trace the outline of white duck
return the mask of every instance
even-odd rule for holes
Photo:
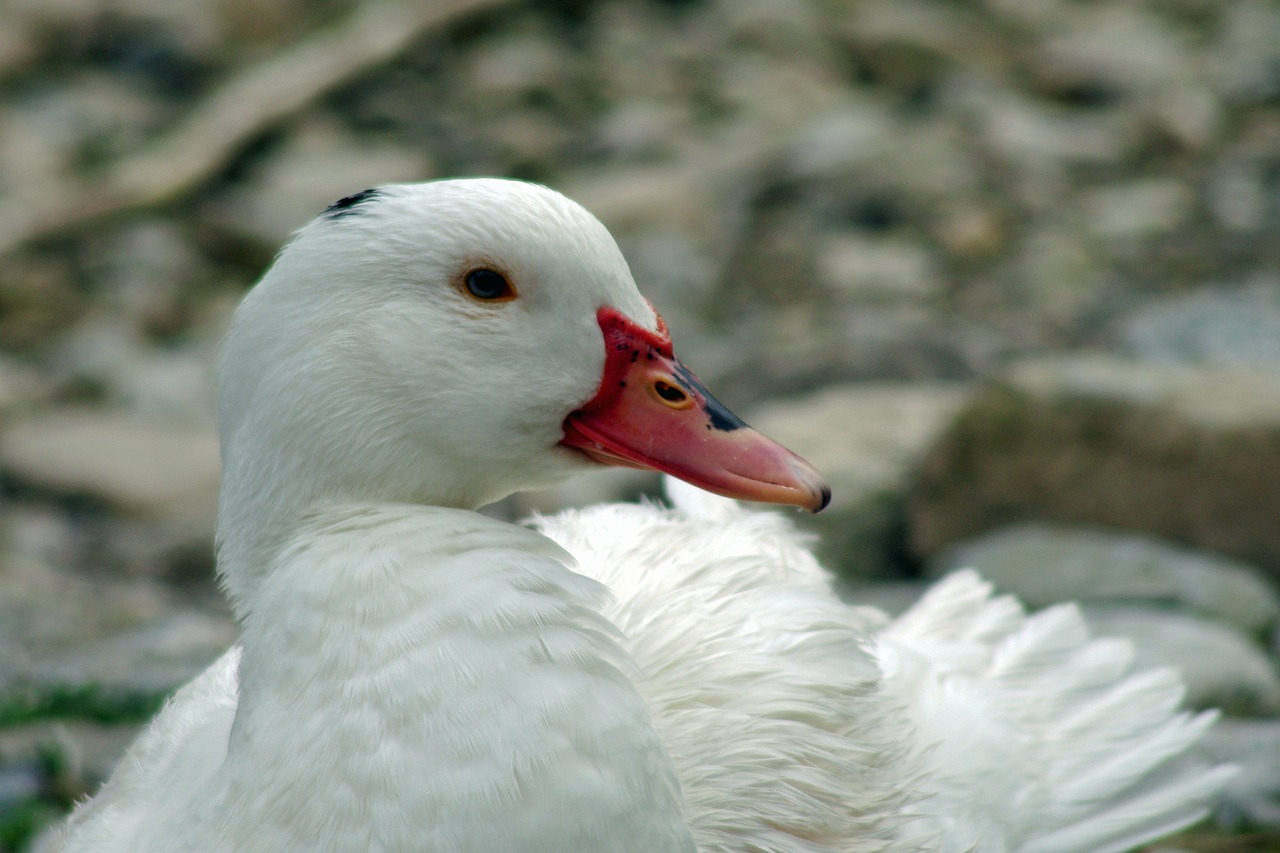
[[[948,579],[899,620],[841,604],[785,520],[687,489],[676,496],[684,511],[618,505],[541,520],[541,533],[475,514],[478,505],[606,463],[654,467],[721,494],[821,508],[829,493],[811,467],[732,417],[674,358],[661,321],[640,295],[612,238],[585,210],[546,188],[495,179],[384,187],[342,200],[300,233],[239,308],[225,345],[219,413],[225,472],[218,527],[218,570],[242,629],[242,642],[172,699],[99,794],[75,813],[51,846],[65,851],[760,851],[908,850],[1091,851],[1127,849],[1198,819],[1231,770],[1199,767],[1179,757],[1212,720],[1177,712],[1181,686],[1172,672],[1129,673],[1129,651],[1120,643],[1089,640],[1074,609],[1058,608],[1030,618],[967,572]]]

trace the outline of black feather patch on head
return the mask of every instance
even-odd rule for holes
[[[322,214],[325,219],[337,219],[362,213],[362,205],[376,199],[382,195],[382,190],[371,188],[355,194],[347,196],[331,204]]]

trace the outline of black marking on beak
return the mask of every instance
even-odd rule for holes
[[[728,432],[748,426],[743,420],[713,397],[703,384],[681,363],[676,360],[673,371],[686,390],[696,392],[695,396],[703,399],[702,407],[710,419],[711,425],[716,430]]]

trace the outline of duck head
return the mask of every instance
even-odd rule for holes
[[[219,517],[219,551],[234,551],[245,537],[267,546],[272,531],[319,501],[400,501],[472,508],[604,463],[658,469],[723,495],[822,509],[830,495],[822,478],[805,461],[750,429],[717,401],[675,357],[664,324],[638,291],[618,247],[603,226],[583,208],[549,189],[515,180],[469,179],[383,187],[343,199],[299,232],[239,307],[225,342],[219,389],[219,424],[225,474]]]

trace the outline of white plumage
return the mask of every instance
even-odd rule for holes
[[[303,230],[245,302],[228,337],[220,412],[225,474],[219,524],[219,570],[243,629],[241,643],[175,696],[130,751],[101,793],[78,810],[50,847],[62,851],[721,851],[1107,851],[1128,849],[1199,819],[1232,770],[1197,766],[1183,756],[1213,717],[1180,712],[1181,684],[1172,671],[1132,673],[1126,644],[1089,638],[1077,611],[1061,606],[1030,617],[968,571],[949,577],[899,619],[837,601],[822,570],[785,519],[674,484],[675,509],[611,505],[535,520],[535,530],[486,519],[471,509],[515,489],[548,483],[591,465],[582,453],[561,445],[565,417],[593,400],[607,366],[596,312],[613,308],[648,330],[661,329],[605,230],[582,209],[545,188],[482,179],[386,188],[342,205]],[[476,266],[500,270],[515,287],[503,304],[467,296],[458,281]]]
[[[1176,761],[1216,717],[1178,713],[1182,684],[1173,670],[1131,671],[1132,652],[1125,641],[1090,639],[1078,610],[1063,605],[1029,617],[1011,597],[998,596],[971,570],[945,578],[900,618],[840,603],[830,592],[829,579],[785,519],[672,485],[677,511],[641,506],[603,506],[540,520],[537,526],[580,558],[580,571],[607,584],[617,596],[604,613],[623,630],[647,677],[638,682],[682,779],[698,778],[704,784],[685,788],[695,814],[724,814],[724,824],[691,820],[701,850],[876,850],[881,837],[904,841],[899,849],[1007,851],[1119,851],[1159,837],[1203,817],[1206,805],[1234,771]],[[796,838],[826,840],[827,846],[804,847]],[[732,743],[734,764],[724,760],[725,743]]]

